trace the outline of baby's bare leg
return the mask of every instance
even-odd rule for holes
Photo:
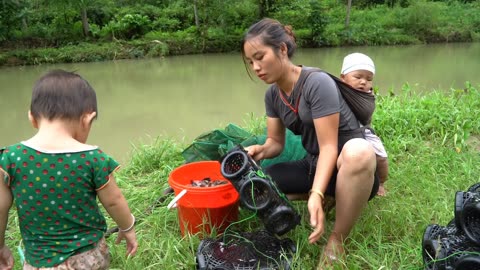
[[[377,195],[381,196],[385,196],[386,194],[386,190],[383,184],[387,181],[388,177],[388,160],[386,157],[382,157],[377,155],[376,157],[377,165],[376,171],[379,178],[380,185],[378,190]]]

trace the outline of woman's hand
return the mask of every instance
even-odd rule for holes
[[[322,205],[322,198],[316,194],[312,193],[308,200],[308,208],[310,216],[310,225],[315,229],[310,235],[308,239],[309,243],[313,243],[319,240],[322,235],[323,235],[324,231],[324,222],[325,216]]]
[[[11,270],[13,269],[14,261],[11,251],[6,246],[2,246],[4,247],[0,248],[0,270]]]
[[[117,238],[115,243],[118,244],[124,239],[126,240],[127,256],[134,256],[136,253],[138,246],[135,230],[133,228],[131,231],[125,232],[120,231]]]
[[[247,150],[248,155],[252,157],[255,161],[258,161],[264,159],[264,151],[263,145],[252,145],[245,148],[246,152]]]

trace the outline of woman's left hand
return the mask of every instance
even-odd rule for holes
[[[310,235],[308,239],[309,243],[313,243],[319,240],[322,235],[323,235],[324,231],[324,220],[325,216],[322,205],[322,198],[313,193],[308,200],[308,209],[310,216],[310,224],[314,229]]]

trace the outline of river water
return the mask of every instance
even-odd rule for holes
[[[0,146],[14,143],[31,137],[35,131],[29,124],[27,117],[32,86],[37,79],[47,71],[56,68],[61,68],[77,72],[89,81],[96,91],[99,105],[99,117],[95,122],[87,143],[98,145],[115,158],[123,162],[128,161],[134,145],[150,142],[157,137],[172,138],[188,143],[202,133],[217,128],[224,128],[229,122],[242,126],[252,114],[257,117],[264,115],[263,96],[267,85],[257,79],[249,79],[239,53],[177,56],[153,59],[110,61],[106,62],[63,64],[0,68]],[[458,43],[427,45],[402,46],[350,47],[311,49],[299,49],[293,59],[293,63],[311,66],[316,66],[335,74],[339,73],[344,55],[353,52],[362,52],[371,56],[375,63],[377,71],[374,82],[382,94],[401,91],[402,86],[407,83],[418,92],[423,92],[435,90],[447,91],[453,88],[463,88],[467,80],[480,88],[480,43]]]

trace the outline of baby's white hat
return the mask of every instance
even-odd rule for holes
[[[371,58],[368,56],[364,54],[360,53],[353,53],[348,55],[344,58],[341,73],[342,74],[344,75],[353,71],[360,70],[366,70],[371,72],[375,75],[375,66]]]

